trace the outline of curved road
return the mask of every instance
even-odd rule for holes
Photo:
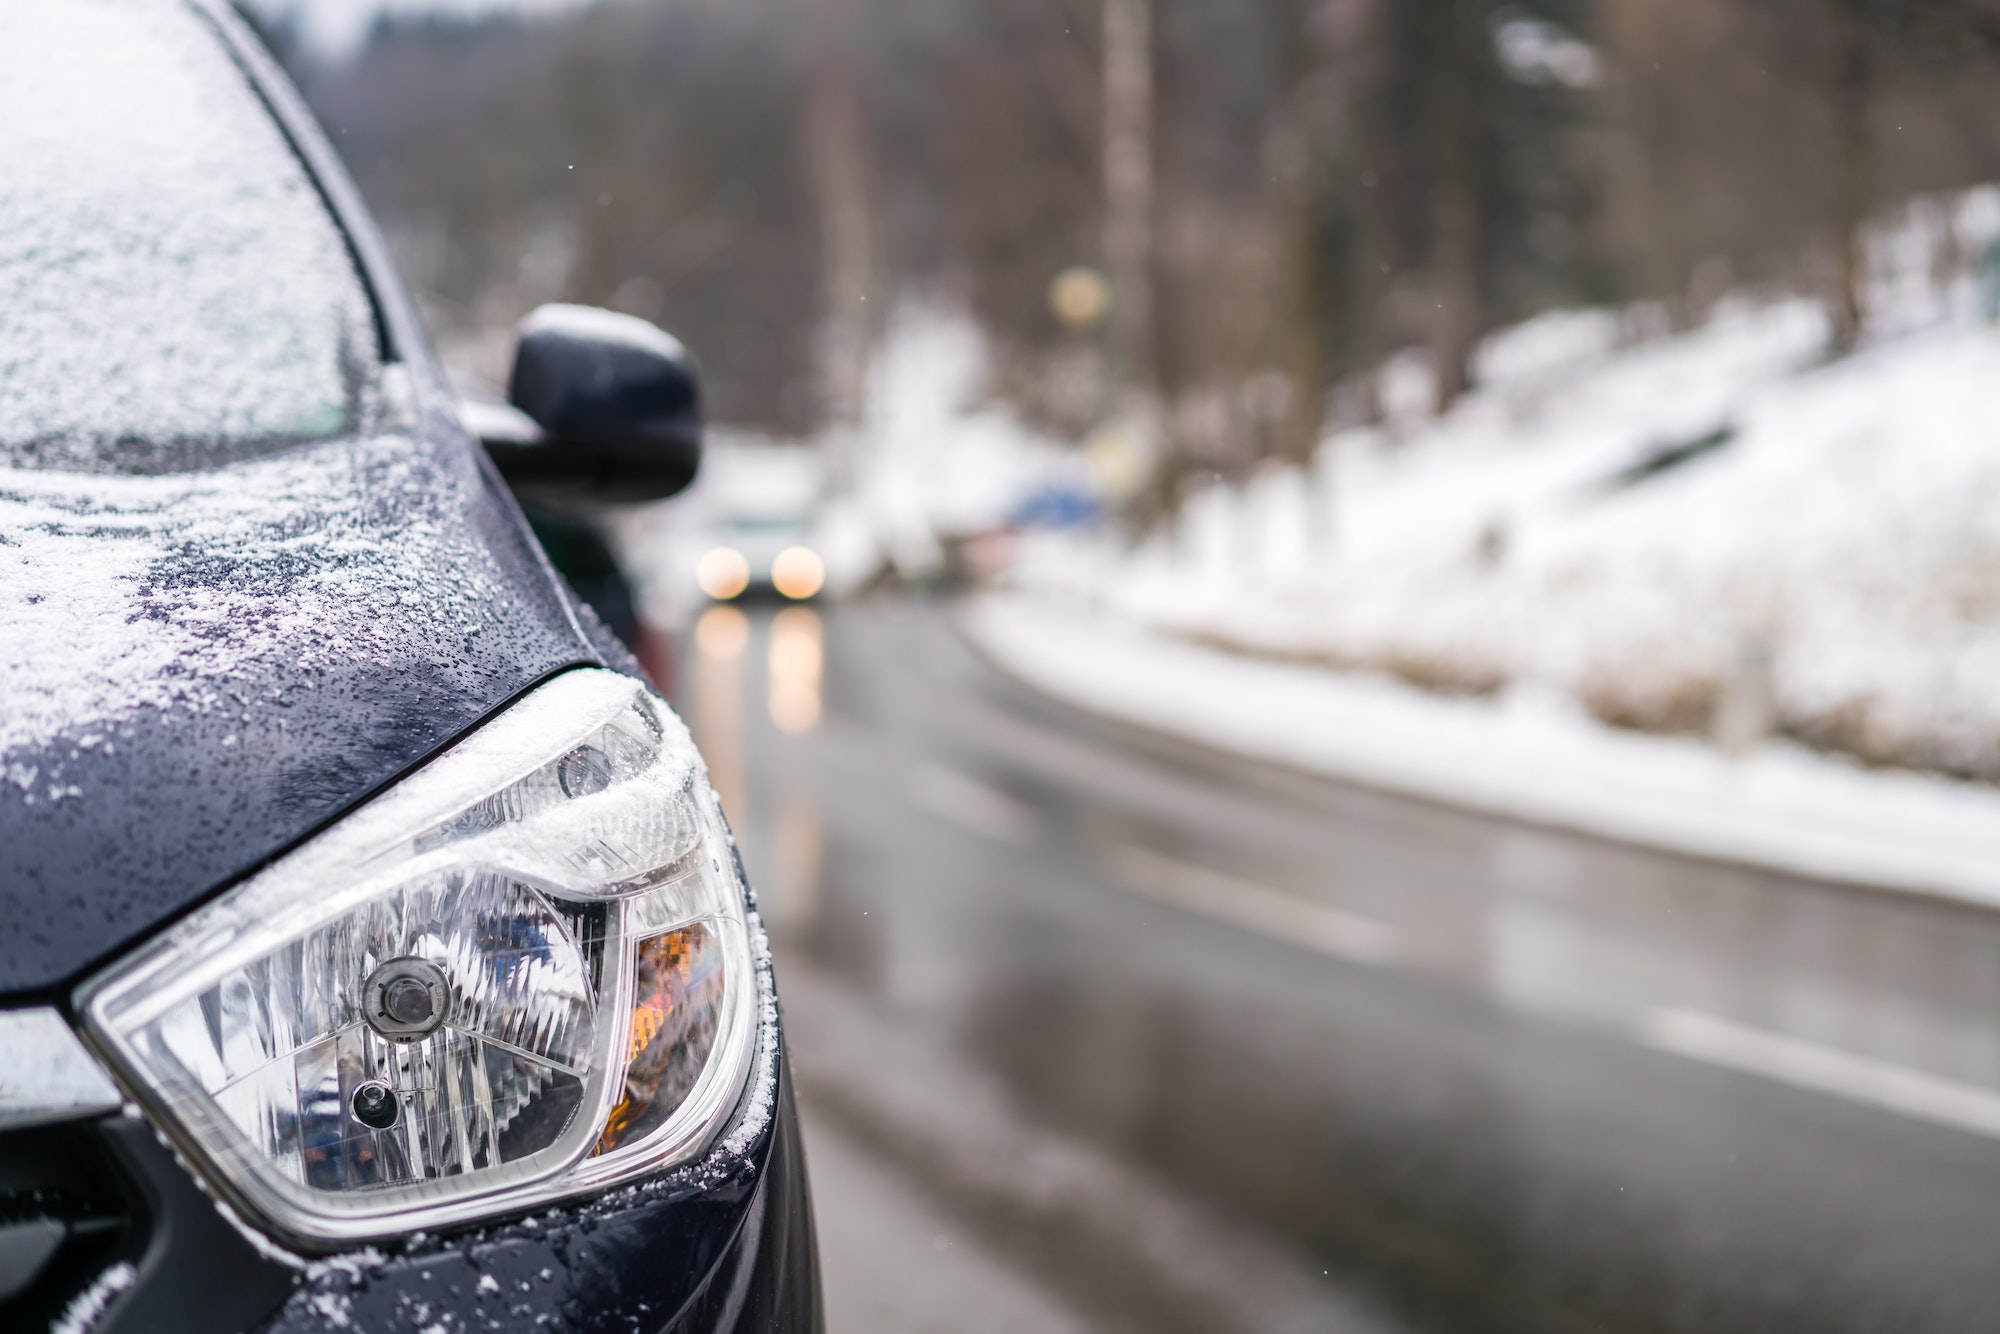
[[[1926,900],[1842,889],[1620,847],[1267,769],[1080,717],[1022,690],[973,657],[936,604],[874,601],[820,610],[708,611],[688,642],[680,693],[740,834],[777,942],[817,1174],[836,1323],[912,1328],[1786,1331],[1993,1330],[2000,1316],[2000,917]],[[878,1251],[897,1230],[931,1237],[928,1257]]]

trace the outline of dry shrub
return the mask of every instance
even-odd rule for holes
[[[1607,725],[1629,730],[1658,733],[1705,734],[1710,731],[1726,689],[1721,677],[1708,673],[1655,676],[1642,680],[1626,675],[1599,672],[1586,679],[1578,691],[1582,702],[1591,715]]]
[[[1410,646],[1399,646],[1384,653],[1372,667],[1407,683],[1435,693],[1459,696],[1484,697],[1497,694],[1509,683],[1506,677],[1496,666],[1442,653],[1428,653]]]
[[[1853,697],[1833,707],[1782,719],[1781,731],[1796,740],[1818,750],[1850,755],[1868,766],[1924,770],[1959,778],[1991,783],[2000,782],[2000,735],[1961,736],[1935,727],[1913,729],[1892,724],[1878,701]]]

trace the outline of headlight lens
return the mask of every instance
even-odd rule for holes
[[[757,1009],[745,901],[712,792],[683,724],[634,680],[588,669],[559,676],[377,801],[258,875],[87,987],[82,1005],[91,1034],[229,1190],[284,1231],[311,1241],[346,1242],[492,1215],[658,1169],[700,1153],[738,1100],[754,1054]]]

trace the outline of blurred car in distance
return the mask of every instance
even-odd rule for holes
[[[705,547],[694,564],[695,582],[706,597],[717,602],[765,595],[793,601],[809,600],[820,594],[827,583],[827,566],[815,540],[824,484],[824,470],[819,452],[811,447],[739,438],[719,438],[706,461],[701,488]]]

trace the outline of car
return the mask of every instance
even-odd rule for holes
[[[614,501],[669,495],[693,476],[700,450],[699,388],[681,347],[652,325],[588,307],[549,307],[525,322],[506,407],[469,434],[358,196],[302,102],[250,31],[220,0],[10,0],[0,11],[0,581],[0,1328],[100,1334],[345,1329],[818,1330],[822,1322],[812,1213],[769,951],[729,830],[688,730],[538,545],[515,497]]]
[[[819,451],[809,446],[789,445],[751,438],[736,438],[722,442],[709,461],[702,483],[700,532],[701,550],[692,567],[699,592],[715,602],[742,599],[812,600],[824,590],[828,572],[816,537],[824,487],[823,467]]]

